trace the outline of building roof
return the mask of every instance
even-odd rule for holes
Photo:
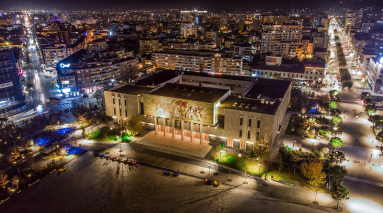
[[[327,52],[327,48],[316,48],[315,47],[314,52]]]
[[[274,102],[266,101],[262,103],[261,99],[256,99],[240,98],[237,96],[229,96],[220,104],[219,108],[225,108],[238,110],[243,111],[247,111],[259,113],[268,114],[274,115],[276,113],[281,102],[278,99]]]
[[[149,92],[147,94],[162,96],[173,98],[190,100],[197,101],[201,102],[214,103],[223,96],[227,93],[229,92],[229,90],[206,87],[192,86],[190,85],[178,84],[169,83],[159,88]]]
[[[150,91],[151,90],[153,90],[153,88],[149,87],[142,86],[136,85],[132,85],[128,84],[120,87],[112,88],[108,90],[107,91],[119,93],[130,94],[136,95],[143,94]]]
[[[260,70],[265,70],[276,71],[294,73],[304,73],[305,69],[305,66],[302,64],[282,64],[279,66],[275,66],[261,65],[257,65],[253,66],[253,69]]]
[[[166,82],[182,74],[182,71],[176,70],[161,70],[163,71],[153,73],[148,76],[144,76],[143,78],[136,80],[136,85],[151,86],[155,86]]]
[[[248,98],[254,98],[256,99],[260,97],[262,99],[277,99],[284,98],[285,95],[289,88],[291,84],[291,81],[283,80],[279,80],[269,79],[259,78],[250,88],[244,95]]]
[[[197,72],[183,72],[183,75],[190,75],[195,76],[208,77],[215,78],[228,79],[235,80],[252,81],[256,81],[257,78],[253,77],[244,76],[234,75],[227,75],[219,73],[215,73]]]
[[[354,36],[355,39],[358,40],[370,40],[370,34],[368,33],[364,33],[358,32],[360,33],[355,33]]]

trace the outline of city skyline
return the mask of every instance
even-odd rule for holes
[[[149,0],[144,3],[139,1],[125,2],[114,0],[109,1],[95,0],[90,3],[86,1],[77,1],[71,0],[63,2],[48,2],[41,0],[34,0],[26,2],[21,0],[9,1],[3,1],[1,7],[6,8],[14,7],[26,9],[37,9],[50,10],[54,9],[63,10],[101,10],[105,9],[116,10],[142,10],[146,9],[150,10],[161,9],[179,9],[222,10],[232,11],[236,10],[249,11],[260,9],[273,10],[276,8],[283,9],[293,9],[291,8],[302,9],[306,8],[313,9],[327,10],[330,8],[359,8],[366,5],[372,7],[381,5],[379,0],[369,0],[357,1],[353,0],[349,1],[336,1],[326,0],[322,1],[318,0],[311,1],[293,0],[287,1],[279,0],[263,1],[259,2],[247,0],[232,1],[226,0],[218,2],[216,1],[205,1],[199,0],[188,2],[182,2],[174,0],[162,1]]]

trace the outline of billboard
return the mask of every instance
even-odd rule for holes
[[[201,123],[207,125],[213,125],[214,107],[212,103],[207,103],[189,100],[184,99],[174,98],[144,94],[144,108],[145,114],[161,117],[169,118],[178,120],[182,120],[195,123]]]

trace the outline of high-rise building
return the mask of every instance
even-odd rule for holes
[[[363,9],[357,10],[358,9],[355,9],[351,10],[347,10],[345,22],[345,24],[344,26],[347,33],[349,29],[356,28],[358,29],[362,27]]]
[[[1,75],[0,82],[0,117],[7,117],[16,114],[25,110],[26,108],[26,104],[21,90],[21,86],[13,52],[11,49],[4,49],[0,51],[0,71]]]
[[[139,43],[140,53],[141,56],[147,53],[151,53],[159,50],[159,40],[158,38],[155,38],[151,39],[139,39]]]
[[[281,50],[281,43],[290,43],[295,44],[300,42],[301,38],[301,33],[300,26],[296,24],[285,24],[281,25],[265,24],[267,25],[262,25],[262,29],[263,33],[262,34],[261,53],[271,52],[275,54],[290,54],[291,52],[295,52],[296,45],[287,45],[292,48],[294,49],[287,49]]]

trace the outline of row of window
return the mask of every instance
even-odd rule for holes
[[[251,131],[248,131],[247,134],[247,139],[250,140],[251,138]],[[259,139],[259,132],[256,132],[256,141],[259,141],[260,137]],[[242,129],[240,129],[239,132],[239,138],[242,138]]]
[[[252,123],[252,119],[250,118],[248,118],[248,126],[251,127]],[[260,128],[261,121],[259,118],[257,121],[257,128]],[[242,126],[243,124],[243,117],[240,117],[240,124],[238,125]]]

